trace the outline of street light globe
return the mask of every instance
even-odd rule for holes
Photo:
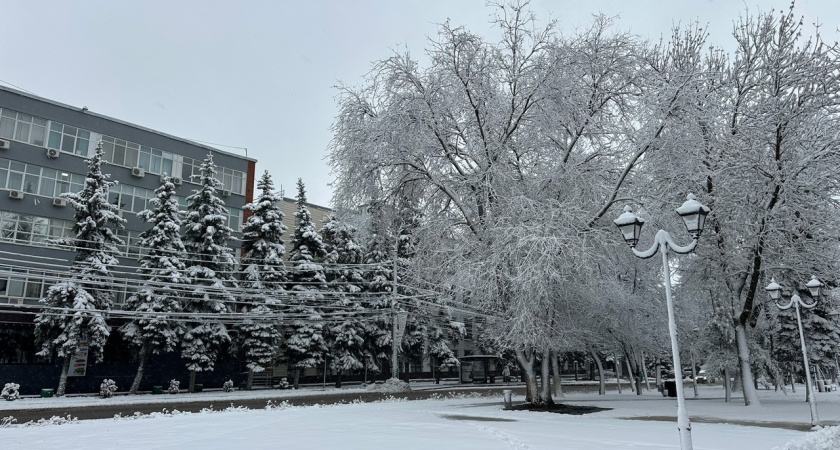
[[[646,221],[633,213],[631,208],[629,205],[624,207],[624,211],[618,218],[614,220],[615,225],[619,228],[625,240],[632,249],[637,245],[641,233],[641,229],[645,222]]]
[[[779,299],[781,295],[781,291],[782,289],[780,285],[776,282],[774,278],[771,278],[771,283],[766,286],[765,289],[768,293],[770,297],[774,301]]]
[[[694,239],[698,239],[703,231],[706,217],[709,213],[710,209],[698,201],[693,193],[689,193],[686,200],[676,211],[682,218],[689,233]]]
[[[816,277],[812,275],[811,279],[806,285],[810,292],[812,297],[816,299],[819,297],[821,288],[823,285]]]

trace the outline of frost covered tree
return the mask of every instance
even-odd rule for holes
[[[341,387],[342,374],[364,368],[364,330],[363,321],[366,313],[360,301],[365,283],[361,266],[363,255],[363,250],[356,241],[356,228],[343,222],[336,215],[330,215],[325,219],[321,232],[327,254],[324,260],[327,285],[332,317],[327,326],[326,339],[330,354],[330,368],[336,375],[336,387]]]
[[[834,175],[840,163],[840,142],[837,138],[840,79],[840,56],[835,45],[827,45],[818,36],[808,39],[803,36],[802,20],[795,16],[793,7],[779,14],[772,12],[742,17],[734,27],[736,50],[730,58],[712,53],[705,59],[699,59],[696,68],[705,72],[703,82],[694,84],[695,103],[682,105],[680,127],[672,133],[681,157],[649,162],[662,168],[660,173],[650,175],[662,180],[666,170],[670,186],[700,194],[712,211],[697,258],[686,259],[686,270],[703,271],[711,276],[706,280],[728,308],[729,321],[725,322],[734,338],[733,352],[738,359],[745,405],[759,405],[753,378],[754,359],[749,350],[758,343],[761,334],[749,331],[758,324],[766,297],[763,289],[771,277],[807,280],[811,274],[824,277],[838,271],[838,229],[840,180]],[[648,188],[649,198],[664,198],[661,192]],[[698,267],[688,269],[689,261]]]
[[[659,143],[685,90],[656,73],[644,59],[649,50],[636,37],[613,31],[611,21],[599,16],[589,28],[568,36],[559,34],[552,21],[540,28],[525,4],[497,8],[496,24],[501,37],[495,43],[446,22],[428,49],[430,63],[425,68],[408,54],[397,54],[376,63],[362,88],[343,88],[339,100],[339,111],[330,158],[337,177],[335,201],[338,207],[355,208],[374,200],[399,198],[408,191],[423,200],[425,238],[418,243],[423,262],[414,266],[441,288],[448,287],[455,273],[473,309],[496,317],[493,334],[502,336],[526,373],[535,367],[531,356],[552,348],[552,311],[570,301],[554,288],[599,251],[601,242],[613,243],[611,239],[594,242],[618,198],[623,198],[635,170],[648,153],[661,148]],[[528,398],[540,403],[542,399],[529,375]]]
[[[249,316],[237,328],[237,340],[244,353],[245,362],[249,372],[247,388],[251,390],[254,372],[261,372],[273,362],[281,336],[277,320],[261,320],[259,316],[278,313],[285,291],[284,285],[288,276],[283,258],[285,251],[283,237],[287,228],[282,222],[284,215],[280,207],[282,199],[275,191],[271,177],[267,170],[258,182],[259,198],[243,207],[251,213],[242,229],[243,236],[241,266],[242,270],[242,279],[239,285],[248,296],[242,303],[241,312]]]
[[[175,185],[168,176],[164,176],[162,184],[155,191],[155,197],[150,200],[150,208],[138,213],[139,218],[151,226],[140,234],[138,245],[142,250],[139,273],[144,280],[140,289],[129,297],[123,309],[127,311],[136,311],[140,314],[122,327],[121,332],[128,341],[139,348],[138,370],[130,389],[131,394],[136,394],[143,377],[145,367],[152,354],[176,351],[182,331],[180,321],[171,315],[180,313],[182,308],[181,299],[189,288],[189,280],[185,274],[186,267],[184,260],[186,249],[181,238],[181,213],[175,194]]]
[[[232,236],[232,230],[228,225],[227,211],[222,200],[217,195],[217,189],[221,187],[221,182],[216,178],[217,170],[210,153],[200,165],[198,180],[199,186],[186,200],[187,205],[183,241],[189,261],[185,272],[192,284],[191,289],[183,299],[183,311],[194,316],[184,323],[184,331],[181,337],[181,354],[190,373],[189,391],[194,392],[196,372],[212,371],[221,347],[231,341],[227,328],[217,315],[230,312],[236,300],[230,290],[238,286],[235,275],[236,262],[228,243]]]
[[[67,377],[71,359],[80,345],[87,345],[98,363],[102,360],[104,347],[110,334],[110,326],[106,323],[107,315],[113,304],[113,279],[111,268],[118,263],[118,246],[124,244],[115,231],[122,229],[125,221],[118,215],[118,207],[108,202],[109,189],[116,184],[108,175],[103,173],[104,155],[101,145],[97,147],[93,155],[87,160],[88,170],[84,187],[81,192],[61,194],[75,208],[74,238],[55,240],[57,244],[74,249],[76,253],[67,278],[50,287],[42,301],[46,309],[35,316],[35,334],[37,342],[41,346],[40,355],[49,356],[55,351],[63,360],[56,396],[65,395]]]
[[[316,229],[308,209],[304,183],[300,178],[297,183],[298,192],[296,199],[295,226],[289,262],[292,266],[290,277],[290,306],[287,310],[291,317],[285,331],[285,349],[289,365],[295,370],[294,383],[295,389],[299,388],[300,371],[316,366],[322,362],[327,349],[324,337],[324,321],[321,308],[325,302],[326,280],[323,267],[317,262],[327,256],[321,236]]]
[[[365,285],[362,306],[373,316],[364,323],[364,359],[363,364],[367,370],[377,373],[385,372],[384,364],[390,360],[391,352],[394,298],[392,292],[393,256],[394,238],[382,210],[382,205],[375,203],[367,208],[370,216],[369,237],[366,244],[363,256]]]

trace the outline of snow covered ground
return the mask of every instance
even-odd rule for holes
[[[59,425],[27,426],[20,424],[0,428],[0,449],[119,448],[124,449],[173,448],[227,449],[231,448],[362,449],[388,448],[411,449],[595,449],[678,449],[679,440],[675,422],[651,420],[627,420],[631,417],[676,416],[676,399],[662,398],[656,391],[637,397],[625,390],[622,395],[569,394],[562,402],[577,405],[589,405],[615,409],[581,416],[503,410],[502,399],[495,397],[459,398],[457,394],[441,394],[441,398],[421,401],[401,401],[398,393],[385,402],[303,407],[292,407],[275,402],[269,408],[258,410],[230,409],[224,412],[225,399],[276,395],[277,391],[191,394],[219,400],[218,410],[198,413],[163,412],[145,416],[72,422]],[[687,388],[687,408],[692,418],[692,433],[695,449],[771,449],[795,440],[821,438],[817,433],[801,431],[810,421],[803,386],[794,393],[760,391],[763,407],[746,409],[740,399],[725,404],[722,388],[714,386],[702,386],[699,400],[690,399],[694,392]],[[152,396],[125,396],[104,400],[93,397],[53,399],[27,399],[0,403],[0,418],[4,410],[56,406],[98,405],[104,402],[136,402]],[[840,392],[818,393],[819,413],[824,422],[837,425],[840,414]],[[186,400],[187,395],[153,397],[155,402],[169,398]],[[747,421],[750,426],[706,422]],[[288,395],[310,395],[324,391],[310,390]],[[836,426],[820,433],[836,434]]]

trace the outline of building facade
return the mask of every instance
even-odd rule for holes
[[[136,217],[136,213],[147,208],[163,174],[171,175],[177,187],[178,200],[185,206],[185,200],[197,187],[199,167],[208,154],[212,153],[223,188],[220,196],[227,205],[229,225],[238,232],[244,219],[243,206],[252,200],[256,160],[216,149],[89,111],[0,86],[0,365],[38,363],[32,343],[33,317],[47,289],[66,272],[75,255],[72,249],[62,249],[51,243],[52,238],[73,237],[74,209],[61,198],[61,193],[80,192],[88,169],[86,159],[101,142],[107,162],[102,171],[119,183],[110,190],[110,201],[118,206],[126,224],[120,234],[125,243],[119,267],[114,270],[115,276],[124,285],[115,291],[115,308],[119,307],[133,289],[132,283],[139,254],[138,235],[149,226]],[[240,240],[231,240],[230,244],[239,255]]]

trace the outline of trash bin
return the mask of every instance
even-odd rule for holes
[[[503,391],[505,407],[506,408],[511,408],[512,406],[512,390],[506,390],[508,389],[504,390]]]
[[[203,384],[196,383],[194,386],[194,392],[202,392],[203,390]]]
[[[817,391],[820,392],[825,392],[825,380],[819,379],[816,380],[817,386]]]
[[[676,381],[674,380],[665,380],[664,383],[664,387],[668,397],[677,397],[677,392]]]
[[[42,389],[40,393],[40,397],[45,398],[49,398],[53,397],[54,390],[52,389]]]
[[[161,386],[153,386],[152,394],[162,394],[162,391],[163,387]]]

